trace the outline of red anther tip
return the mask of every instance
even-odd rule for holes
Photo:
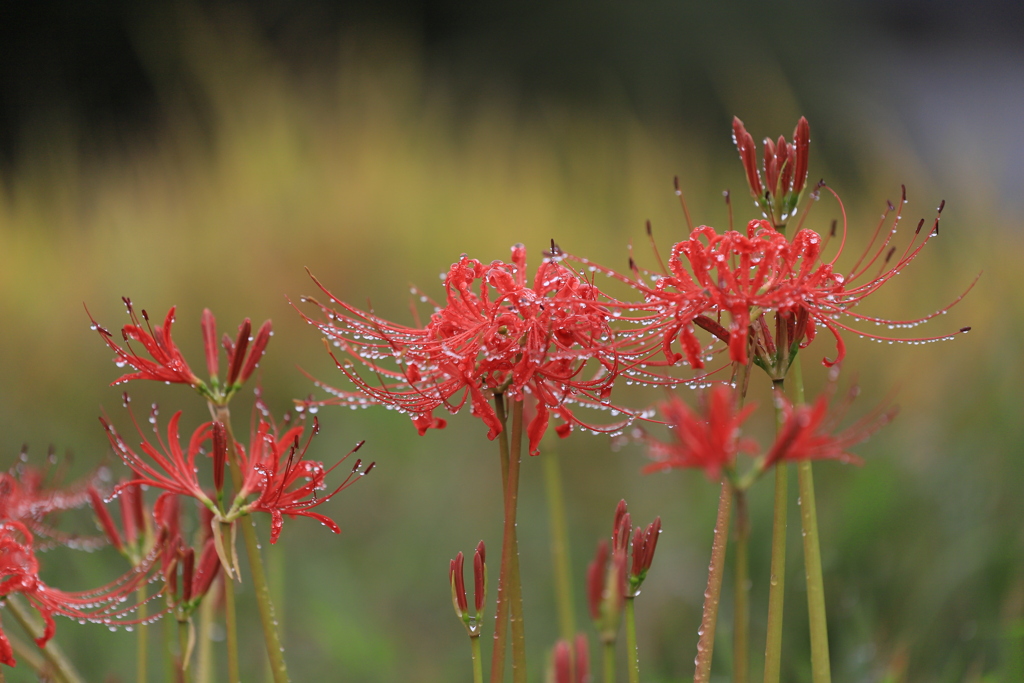
[[[652,227],[650,219],[646,220],[646,232],[648,236],[652,236]]]
[[[959,332],[964,333],[970,332],[972,328],[969,326],[965,326],[967,327],[962,327],[959,331]]]
[[[938,213],[940,213],[943,211],[945,204],[945,199],[941,200],[940,204],[938,208]]]

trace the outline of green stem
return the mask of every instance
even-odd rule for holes
[[[509,489],[507,494],[506,527],[511,529],[510,570],[509,592],[512,659],[512,675],[514,683],[527,683],[527,676],[525,642],[525,622],[523,612],[522,591],[517,533],[517,514],[522,444],[523,418],[523,400],[513,402],[509,465]]]
[[[166,681],[177,681],[178,666],[175,653],[176,649],[177,632],[175,619],[166,618],[161,620],[161,633],[163,641],[165,675],[164,677]]]
[[[830,683],[831,678],[825,601],[812,466],[810,461],[804,460],[797,465],[800,515],[802,527],[810,632],[812,679],[813,683]],[[793,364],[794,386],[796,402],[802,405],[805,401],[804,390],[799,356]]]
[[[283,653],[283,647],[277,629],[273,606],[260,553],[258,540],[254,521],[250,516],[248,520],[244,518],[239,520],[242,530],[248,557],[250,570],[262,628],[274,681],[276,683],[288,683],[289,679]]]
[[[798,479],[800,510],[803,534],[811,646],[812,679],[814,683],[829,683],[831,679],[825,602],[813,477],[811,462],[805,460],[798,464]]]
[[[284,584],[285,578],[285,553],[278,547],[276,551],[272,546],[269,551],[267,572],[269,576],[268,580],[270,587],[271,600],[275,610],[276,618],[279,623],[286,623],[284,608],[285,588]],[[273,672],[268,669],[265,677],[268,682],[273,681]]]
[[[80,675],[52,637],[42,649],[44,657],[59,677],[66,683],[84,683],[84,679]],[[43,634],[43,628],[30,613],[27,605],[22,604],[19,598],[13,595],[8,595],[5,599],[5,603],[8,609],[28,635],[35,639],[40,638]]]
[[[471,637],[473,676],[474,683],[483,683],[483,673],[481,648],[479,636]]]
[[[53,673],[50,666],[40,652],[39,648],[32,644],[22,640],[8,632],[4,633],[18,659],[28,664],[28,666],[38,674],[40,679],[44,680],[48,677],[52,677]]]
[[[509,449],[507,430],[507,420],[503,394],[495,393],[494,400],[496,415],[502,426],[502,431],[498,437],[505,519],[496,606],[495,625],[492,650],[490,683],[502,683],[504,679],[504,668],[508,635],[508,590],[507,585],[509,578],[509,536],[507,512],[508,511]]]
[[[144,623],[147,615],[146,598],[146,587],[144,583],[136,591],[138,608],[137,615],[139,622],[137,629],[136,683],[147,683],[148,675],[148,625]]]
[[[197,683],[213,683],[214,677],[214,659],[212,634],[214,622],[215,597],[218,590],[218,585],[226,579],[222,572],[215,580],[213,587],[203,599],[199,608],[199,623],[197,665]]]
[[[225,602],[225,623],[228,675],[229,683],[241,683],[238,652],[237,617],[235,598],[234,579],[222,573]],[[231,536],[231,523],[222,523],[222,537],[228,540]],[[238,566],[234,569],[238,572]]]
[[[629,683],[640,683],[639,666],[639,657],[636,632],[636,629],[634,597],[627,597],[625,601],[627,648]]]
[[[735,493],[737,518],[736,523],[736,555],[734,621],[733,683],[746,683],[749,679],[749,621],[750,617],[749,596],[750,587],[748,550],[750,530],[746,494],[738,489]]]
[[[269,589],[254,522],[250,514],[248,522],[245,518],[239,520],[246,550],[265,643],[274,683],[288,683],[289,679]],[[228,453],[232,456],[228,458],[235,490],[239,490],[242,480],[235,444],[236,442],[230,420],[230,413],[227,406],[217,406],[215,414],[217,419],[223,423],[225,428]]]
[[[615,650],[615,639],[603,642],[603,663],[604,683],[615,683],[616,673]]]
[[[190,683],[189,646],[188,647],[189,635],[189,625],[188,621],[178,621],[179,660],[178,665],[179,683]]]
[[[715,529],[701,624],[696,656],[694,683],[709,683],[721,589],[724,574],[730,515],[733,492],[729,480],[723,477]]]
[[[780,462],[775,464],[774,510],[773,515],[768,616],[765,657],[764,683],[780,683],[785,584],[786,550],[788,515],[788,488],[789,468],[786,463]],[[782,429],[784,414],[780,403],[776,400],[776,432]],[[784,388],[783,380],[774,381],[775,391],[782,392]]]
[[[548,448],[541,454],[548,504],[551,539],[551,551],[555,588],[555,595],[561,638],[570,643],[572,642],[576,631],[575,627],[571,573],[571,561],[567,538],[567,527],[560,464],[557,452],[552,448]]]

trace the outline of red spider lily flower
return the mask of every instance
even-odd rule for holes
[[[93,327],[115,353],[115,363],[120,367],[131,366],[136,372],[126,374],[114,381],[114,385],[137,379],[143,379],[186,384],[196,389],[202,395],[215,403],[222,404],[249,378],[261,359],[272,332],[270,320],[263,323],[255,337],[251,337],[251,321],[246,318],[240,326],[235,341],[225,334],[222,344],[226,352],[229,368],[225,383],[221,384],[218,375],[218,355],[215,318],[208,309],[204,310],[201,323],[207,367],[211,378],[209,383],[204,382],[191,370],[171,336],[171,326],[174,321],[175,307],[169,309],[163,325],[151,325],[148,313],[143,309],[141,313],[145,328],[141,323],[129,298],[123,297],[132,323],[121,328],[124,348],[115,342],[111,333],[89,316]],[[133,341],[141,344],[150,358],[139,355],[130,347]]]
[[[851,387],[842,403],[830,408],[830,402],[835,390],[834,376],[830,387],[812,404],[794,406],[783,394],[777,391],[775,400],[781,403],[784,416],[784,423],[763,462],[762,469],[766,469],[780,461],[832,459],[847,463],[861,464],[861,459],[849,452],[850,448],[866,440],[893,419],[898,411],[897,407],[879,406],[842,431],[838,428],[850,405],[859,392],[858,386]]]
[[[828,240],[810,229],[800,229],[790,241],[763,219],[749,222],[746,235],[731,230],[721,234],[704,225],[694,230],[690,238],[674,245],[669,263],[670,275],[660,279],[654,288],[644,288],[648,303],[661,313],[665,349],[671,363],[679,359],[667,348],[676,333],[685,344],[691,344],[692,326],[679,333],[681,322],[688,318],[727,343],[731,360],[745,365],[753,351],[754,361],[775,378],[783,378],[798,350],[813,342],[819,325],[830,331],[836,343],[835,359],[822,359],[826,367],[842,361],[847,350],[841,333],[845,331],[879,341],[919,344],[949,339],[971,329],[966,327],[947,335],[903,339],[864,332],[841,321],[841,317],[895,328],[913,328],[945,313],[972,289],[974,282],[957,299],[932,314],[916,320],[891,320],[858,314],[853,309],[901,271],[918,255],[924,246],[937,232],[937,225],[921,239],[922,220],[900,258],[893,259],[896,249],[891,246],[901,215],[904,198],[899,209],[889,206],[895,215],[885,238],[878,239],[891,211],[885,213],[867,249],[844,276],[835,267],[845,243],[847,230],[844,218],[842,243],[832,259],[825,259],[821,253]],[[709,315],[729,314],[728,329],[709,319]],[[776,316],[774,335],[764,318],[773,312]]]
[[[327,490],[326,477],[365,443],[361,441],[350,451],[331,467],[325,467],[322,462],[305,460],[305,456],[312,438],[320,430],[316,418],[305,444],[300,446],[304,426],[295,425],[278,438],[273,424],[260,419],[251,436],[249,450],[237,443],[239,461],[243,475],[243,483],[226,518],[258,511],[271,514],[271,543],[276,543],[282,528],[284,514],[290,517],[304,516],[316,519],[335,533],[340,533],[340,527],[330,518],[312,510],[350,486],[372,470],[376,463],[363,466],[362,459],[357,459],[347,476],[335,488],[325,495],[319,492]],[[250,503],[241,503],[253,493],[258,497]]]
[[[174,321],[175,306],[169,310],[163,325],[152,326],[145,308],[140,312],[146,324],[143,328],[129,298],[122,297],[131,320],[131,324],[123,326],[121,330],[125,348],[118,345],[109,331],[100,325],[89,315],[92,329],[98,332],[107,344],[115,353],[115,362],[120,368],[126,365],[136,370],[115,380],[112,385],[120,384],[137,379],[143,379],[186,384],[198,389],[204,384],[191,370],[171,336],[171,327]],[[152,359],[142,357],[131,348],[131,341],[139,342]]]
[[[733,117],[733,140],[739,152],[751,192],[757,204],[774,225],[781,228],[796,211],[800,195],[806,184],[810,139],[809,126],[805,118],[801,117],[794,131],[791,144],[781,135],[775,143],[771,139],[765,138],[763,162],[764,176],[763,182],[756,160],[756,145],[739,118]]]
[[[191,436],[186,450],[182,448],[179,431],[180,411],[174,414],[168,423],[166,442],[156,429],[157,410],[155,404],[150,417],[157,439],[157,445],[152,444],[144,435],[132,411],[128,410],[141,439],[139,446],[141,454],[132,449],[105,416],[100,418],[114,451],[134,473],[134,478],[115,487],[113,497],[133,485],[152,486],[170,492],[194,498],[210,509],[215,509],[215,504],[200,485],[195,459],[202,452],[203,444],[212,437],[213,423],[209,422],[200,425]],[[129,398],[125,395],[125,406],[129,404]]]
[[[78,620],[104,624],[112,628],[141,623],[142,619],[132,617],[141,604],[130,604],[129,600],[138,587],[150,581],[160,551],[151,552],[143,563],[115,581],[92,591],[68,592],[49,587],[38,578],[39,566],[33,546],[34,538],[26,526],[18,522],[0,522],[0,599],[14,593],[21,593],[44,619],[44,633],[35,641],[39,647],[44,647],[54,634],[56,626],[53,617],[59,615]],[[0,661],[12,667],[15,663],[8,643],[0,631]],[[147,620],[159,617],[162,613],[147,617]],[[162,593],[155,593],[147,601],[155,598]]]
[[[701,413],[695,412],[676,396],[659,406],[664,421],[673,429],[672,441],[667,443],[649,437],[648,444],[650,457],[655,461],[643,469],[644,473],[679,468],[701,468],[711,480],[718,480],[724,471],[734,471],[736,455],[741,452],[757,452],[757,444],[748,439],[740,438],[740,427],[757,406],[749,405],[740,410],[736,409],[735,390],[726,385],[718,385],[704,396]]]
[[[527,428],[530,452],[535,455],[553,412],[566,423],[557,429],[565,437],[574,424],[596,431],[618,431],[635,416],[614,425],[596,426],[581,423],[568,406],[575,404],[607,410],[615,409],[606,401],[619,370],[616,346],[620,343],[609,323],[611,315],[598,301],[599,293],[594,285],[561,264],[562,254],[555,246],[539,266],[532,287],[526,281],[526,249],[517,244],[509,264],[496,261],[488,265],[464,256],[451,267],[445,279],[446,302],[436,306],[429,323],[423,328],[402,326],[346,304],[314,280],[339,308],[335,309],[306,298],[320,307],[327,320],[317,321],[306,318],[337,346],[356,358],[380,380],[376,384],[361,377],[350,362],[334,361],[360,391],[346,392],[319,384],[337,397],[329,402],[360,406],[381,403],[410,414],[420,433],[446,425],[432,414],[440,406],[454,414],[469,400],[471,412],[483,420],[493,440],[503,427],[489,401],[497,393],[517,402],[529,395],[537,399],[536,413]],[[395,371],[381,365],[386,358],[398,364]],[[589,361],[595,361],[589,379],[583,376]]]
[[[21,452],[21,462],[8,472],[0,473],[0,522],[21,522],[38,538],[35,547],[43,551],[57,545],[86,550],[93,550],[106,544],[102,537],[87,537],[61,531],[48,521],[47,517],[66,510],[79,508],[89,504],[88,488],[95,477],[89,477],[77,483],[65,486],[60,483],[61,471],[51,475],[49,469],[41,469],[27,464],[27,449]]]
[[[848,270],[840,271],[839,262],[846,244],[848,229],[844,207],[835,192],[820,182],[812,195],[816,200],[823,187],[834,195],[843,214],[841,241],[833,256],[825,257],[824,250],[836,231],[836,223],[827,237],[809,229],[798,229],[790,241],[781,231],[784,223],[769,211],[776,225],[766,220],[750,221],[745,234],[731,230],[720,234],[708,225],[695,228],[689,238],[674,245],[665,273],[652,275],[653,285],[646,284],[634,264],[634,278],[628,278],[583,259],[577,260],[623,282],[643,294],[644,301],[634,305],[616,303],[633,325],[632,346],[621,349],[621,356],[634,362],[675,365],[683,359],[695,369],[703,368],[704,350],[694,331],[699,326],[727,344],[730,360],[745,365],[752,359],[775,379],[784,378],[797,352],[811,343],[822,326],[830,332],[836,343],[835,357],[822,359],[826,367],[842,361],[846,352],[844,331],[881,342],[918,344],[946,340],[971,329],[966,326],[951,334],[911,338],[873,334],[856,328],[857,323],[900,329],[911,329],[947,312],[965,296],[974,283],[948,305],[922,318],[894,320],[865,315],[854,310],[868,297],[907,267],[938,232],[942,203],[930,230],[922,230],[926,222],[922,218],[901,253],[894,245],[906,199],[905,187],[898,207],[889,203],[863,252]],[[798,125],[794,143],[767,144],[766,179],[770,186],[765,190],[755,164],[753,141],[737,119],[734,133],[753,193],[759,196],[783,196],[794,203],[805,183],[808,134],[805,120]],[[664,384],[679,380],[625,370],[621,373],[646,384]],[[653,361],[653,341],[660,340],[664,363]],[[671,346],[678,340],[684,353],[676,353]],[[774,314],[774,325],[766,319]],[[795,175],[786,175],[791,166]]]

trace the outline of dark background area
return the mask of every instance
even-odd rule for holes
[[[626,5],[610,1],[553,3],[533,2],[332,2],[313,0],[250,2],[81,2],[53,0],[29,3],[5,3],[0,9],[0,158],[8,168],[24,154],[24,137],[53,121],[74,121],[81,132],[81,143],[92,153],[153,135],[165,121],[168,101],[198,96],[175,42],[181,37],[172,28],[185,8],[229,21],[236,16],[293,69],[330,68],[353,35],[398,34],[417,47],[427,72],[453,89],[458,101],[469,102],[508,91],[524,103],[563,102],[591,108],[624,108],[652,124],[674,124],[713,132],[733,113],[722,94],[722,77],[748,62],[778,63],[804,100],[826,111],[829,104],[817,100],[840,78],[862,69],[869,72],[902,51],[930,55],[1020,51],[1024,42],[1024,7],[1014,2],[961,3],[950,0],[939,2],[772,3],[754,2],[699,3],[647,2]],[[898,67],[877,85],[900,89],[902,76]],[[947,85],[937,73],[931,86],[943,90]],[[202,101],[189,104],[202,117]]]

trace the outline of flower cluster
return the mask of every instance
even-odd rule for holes
[[[94,590],[78,592],[69,592],[50,587],[39,578],[39,565],[35,552],[33,535],[23,523],[3,520],[0,524],[0,599],[16,593],[22,595],[43,617],[45,630],[35,643],[42,648],[54,635],[56,627],[53,617],[57,615],[112,626],[132,625],[141,621],[134,616],[140,605],[129,601],[137,588],[150,580],[158,564],[159,552],[153,552],[141,564],[113,582]],[[10,644],[0,628],[0,662],[14,667],[15,662]]]
[[[341,532],[334,520],[312,511],[372,469],[358,460],[347,477],[327,495],[320,492],[327,490],[326,477],[362,445],[361,443],[331,467],[304,458],[310,439],[300,448],[303,426],[293,426],[278,438],[277,431],[260,399],[253,421],[250,448],[229,439],[225,422],[215,419],[194,429],[185,448],[182,444],[179,426],[181,411],[174,413],[168,424],[166,441],[155,428],[158,413],[155,404],[150,419],[158,443],[150,443],[132,412],[128,410],[141,439],[138,450],[132,448],[105,417],[100,418],[114,450],[134,474],[134,478],[115,487],[114,496],[136,485],[152,486],[164,491],[193,498],[213,513],[214,522],[231,522],[245,514],[264,511],[271,516],[271,543],[277,542],[285,515],[315,518],[336,533]],[[164,325],[142,328],[129,298],[123,299],[133,323],[122,328],[125,349],[114,343],[111,334],[93,320],[93,326],[117,355],[115,361],[137,369],[113,382],[117,385],[134,379],[156,379],[189,384],[208,400],[215,415],[225,414],[228,400],[254,372],[272,334],[270,321],[265,322],[253,338],[249,319],[244,320],[234,340],[226,334],[220,342],[227,353],[228,371],[224,383],[219,380],[219,354],[215,318],[207,308],[202,315],[201,327],[210,382],[199,380],[188,366],[170,334],[175,308],[169,310]],[[223,505],[224,473],[229,462],[239,468],[240,483],[229,505]],[[196,458],[204,454],[210,455],[214,491],[206,491],[201,483]],[[141,342],[153,360],[139,356],[130,349],[130,340]],[[320,430],[316,419],[309,439]],[[148,327],[149,316],[143,309],[142,316]],[[127,408],[131,399],[124,393],[124,403]]]
[[[898,407],[880,405],[843,429],[839,427],[859,389],[853,385],[839,405],[832,405],[837,373],[833,371],[828,389],[812,404],[795,405],[781,392],[777,391],[774,398],[782,415],[780,428],[771,446],[763,451],[755,441],[742,436],[741,425],[757,407],[753,403],[739,409],[739,390],[722,383],[703,394],[702,408],[696,412],[676,396],[661,404],[659,412],[672,431],[672,439],[666,442],[647,436],[649,453],[653,461],[643,471],[650,472],[684,468],[703,469],[711,480],[717,480],[725,473],[738,488],[744,488],[768,468],[782,461],[830,459],[848,463],[860,463],[859,459],[849,452],[850,448],[864,441],[894,418]],[[742,452],[758,456],[750,475],[743,477],[738,476],[736,458]]]
[[[408,328],[342,302],[317,282],[337,308],[305,298],[322,309],[325,320],[306,318],[339,348],[356,359],[378,379],[377,383],[364,378],[348,360],[335,362],[359,391],[344,391],[321,385],[337,397],[331,402],[353,405],[386,404],[409,414],[420,433],[445,426],[445,421],[432,414],[438,407],[454,414],[469,400],[470,410],[488,426],[488,437],[494,439],[504,428],[490,401],[498,394],[520,402],[528,395],[536,399],[536,412],[527,429],[530,452],[536,454],[553,412],[564,422],[556,430],[564,437],[575,424],[597,431],[618,431],[628,420],[601,426],[581,422],[570,408],[572,404],[613,410],[607,399],[620,368],[619,348],[630,341],[612,329],[610,311],[598,301],[599,292],[593,284],[561,263],[561,253],[556,246],[546,254],[530,285],[526,278],[526,251],[520,244],[512,248],[511,264],[497,261],[487,265],[465,256],[452,265],[445,278],[445,304],[437,304],[427,325]],[[392,361],[397,368],[382,365],[384,360]]]
[[[806,118],[800,117],[792,137],[792,142],[788,142],[781,135],[775,143],[769,138],[764,139],[763,178],[756,162],[756,148],[752,137],[738,117],[733,119],[733,140],[739,152],[751,192],[757,205],[767,218],[771,219],[774,225],[784,225],[787,220],[796,213],[801,194],[806,185],[810,140],[810,129]]]
[[[271,516],[271,543],[277,542],[285,516],[304,516],[316,519],[336,533],[341,530],[333,520],[312,510],[352,484],[373,469],[373,462],[364,468],[362,460],[357,459],[347,477],[329,493],[320,493],[327,490],[326,477],[361,446],[361,442],[333,466],[327,467],[321,462],[304,459],[313,435],[319,431],[319,424],[315,417],[306,443],[300,446],[305,426],[295,425],[279,436],[273,422],[262,418],[255,421],[249,447],[235,443],[235,455],[241,475],[241,483],[230,505],[221,505],[228,451],[224,424],[217,421],[207,422],[196,428],[189,439],[187,447],[183,447],[179,427],[181,412],[175,413],[168,422],[166,441],[158,433],[155,445],[146,438],[133,413],[129,410],[141,440],[137,450],[131,447],[122,435],[104,418],[100,418],[113,449],[135,474],[135,478],[115,486],[114,497],[137,485],[150,486],[195,499],[211,512],[216,522],[231,522],[241,516],[254,512],[265,512]],[[214,491],[206,491],[200,482],[196,459],[201,456],[209,456],[213,471]],[[149,421],[156,426],[156,407]]]
[[[90,550],[104,545],[102,538],[86,537],[62,531],[48,521],[47,516],[67,510],[75,509],[88,504],[90,482],[86,480],[65,486],[60,485],[60,476],[49,477],[49,470],[40,469],[27,464],[27,451],[23,450],[21,456],[22,461],[10,471],[0,473],[0,521],[11,521],[21,523],[36,536],[35,545],[36,549],[46,549],[54,545],[61,545],[79,549]]]
[[[622,344],[622,355],[656,365],[688,364],[695,369],[703,368],[707,354],[695,331],[700,327],[725,344],[729,360],[745,366],[751,360],[776,380],[785,377],[798,351],[813,342],[819,328],[825,328],[835,340],[836,353],[822,362],[829,367],[841,362],[847,353],[843,332],[882,342],[918,344],[946,340],[970,330],[969,326],[939,336],[903,338],[857,330],[857,323],[908,330],[942,315],[963,298],[974,283],[949,304],[922,318],[895,320],[861,314],[855,308],[906,268],[938,232],[942,205],[928,231],[922,218],[902,252],[894,245],[907,199],[904,187],[898,207],[889,204],[866,247],[845,271],[839,268],[849,232],[843,208],[842,232],[835,253],[826,257],[827,246],[838,230],[835,222],[827,235],[799,226],[790,238],[785,234],[785,220],[795,208],[773,218],[771,207],[766,208],[766,219],[750,220],[745,233],[699,226],[687,238],[673,245],[665,272],[657,275],[638,271],[632,279],[583,258],[574,257],[574,261],[626,283],[642,295],[643,301],[629,307],[627,319],[633,323],[631,343]],[[754,197],[783,198],[782,204],[794,207],[804,187],[809,129],[802,118],[795,134],[796,144],[766,142],[765,167],[767,190],[753,160],[753,143],[739,122],[735,136]],[[635,382],[664,383],[659,377],[626,371]],[[816,201],[822,188],[832,190],[820,182],[811,196]],[[663,362],[654,360],[659,343]],[[677,340],[683,353],[672,350]]]
[[[115,362],[119,367],[128,366],[136,370],[115,380],[112,385],[122,384],[131,380],[140,379],[186,384],[214,403],[222,405],[249,379],[260,361],[272,334],[271,321],[265,321],[255,336],[251,337],[252,325],[248,318],[243,321],[234,340],[225,334],[220,342],[227,354],[228,372],[223,383],[219,379],[219,353],[215,318],[209,309],[204,310],[201,323],[207,368],[210,376],[209,382],[204,382],[192,371],[171,336],[171,328],[175,318],[175,306],[169,309],[163,325],[151,325],[147,310],[141,309],[141,315],[146,327],[141,323],[130,298],[122,297],[132,323],[122,327],[123,348],[114,341],[112,333],[90,317],[92,327],[115,353]],[[142,345],[149,357],[142,356],[131,347],[133,341]]]

